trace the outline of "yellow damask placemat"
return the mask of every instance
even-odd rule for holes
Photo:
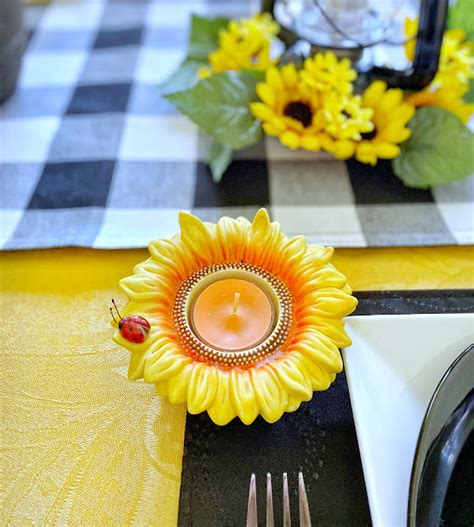
[[[126,525],[174,526],[177,519],[185,414],[184,407],[174,406],[154,395],[153,386],[127,381],[128,353],[113,343],[107,303],[117,293],[116,282],[125,271],[130,272],[131,261],[116,252],[85,259],[78,251],[61,251],[19,253],[2,256],[2,288],[1,317],[4,337],[2,359],[2,465],[5,490],[1,515],[3,525],[117,526]]]
[[[0,254],[1,298],[1,326],[3,331],[1,400],[2,404],[2,462],[4,494],[1,525],[25,525],[112,526],[131,525],[168,527],[176,525],[177,520],[185,419],[185,410],[155,396],[151,386],[127,381],[128,354],[111,341],[108,305],[113,296],[120,299],[116,283],[120,278],[130,274],[133,266],[146,257],[146,250],[100,251],[73,249],[4,253]],[[445,247],[441,248],[337,250],[334,262],[348,277],[355,290],[473,287],[473,247]]]

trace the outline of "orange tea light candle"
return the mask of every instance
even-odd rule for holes
[[[197,337],[209,346],[225,350],[240,350],[255,347],[268,337],[273,328],[275,312],[274,306],[266,291],[253,282],[245,279],[237,278],[224,278],[213,282],[202,289],[193,303],[191,325]]]
[[[194,359],[226,368],[237,366],[245,367],[262,362],[271,354],[277,353],[289,334],[292,317],[292,307],[291,296],[285,284],[265,270],[253,265],[244,263],[225,263],[202,268],[189,277],[181,286],[175,299],[174,318],[177,330],[184,349]]]

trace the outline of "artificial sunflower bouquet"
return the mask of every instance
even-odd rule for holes
[[[474,111],[472,83],[474,76],[473,44],[468,40],[464,29],[448,29],[444,36],[438,72],[432,82],[420,92],[405,92],[397,88],[388,88],[383,81],[375,80],[362,91],[357,92],[357,73],[348,58],[339,59],[331,52],[320,52],[306,59],[303,64],[281,63],[282,53],[276,52],[279,26],[267,12],[239,21],[222,18],[209,19],[193,16],[187,57],[177,70],[160,88],[166,98],[214,140],[207,159],[215,182],[219,181],[232,159],[233,152],[258,142],[263,134],[276,137],[288,148],[328,152],[338,159],[345,160],[353,157],[362,163],[375,165],[379,159],[391,160],[395,174],[409,187],[424,188],[464,178],[470,174],[474,165],[474,138],[466,124]],[[407,20],[405,26],[406,37],[416,36],[417,20]],[[406,57],[413,58],[415,44],[412,38],[405,46]],[[458,23],[464,17],[457,16]]]

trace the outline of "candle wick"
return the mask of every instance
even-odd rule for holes
[[[232,309],[232,315],[237,315],[238,310],[239,306],[240,298],[240,292],[235,292],[234,295],[234,299]]]

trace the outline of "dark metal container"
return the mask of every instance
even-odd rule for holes
[[[26,35],[23,26],[23,9],[20,0],[0,0],[0,104],[4,102],[14,91],[16,85],[22,57],[26,42]]]

